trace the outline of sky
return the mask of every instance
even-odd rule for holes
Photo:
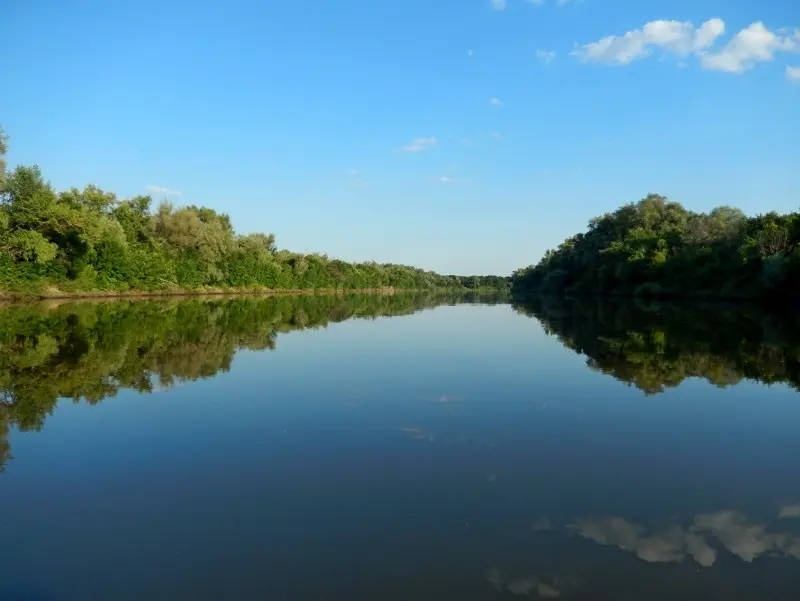
[[[728,203],[749,213],[798,210],[800,163],[800,3],[795,0],[405,0],[206,1],[0,0],[0,37],[6,46],[0,61],[0,124],[10,137],[9,164],[38,164],[57,190],[92,183],[126,197],[148,193],[157,201],[204,205],[229,214],[238,232],[275,232],[279,247],[299,252],[321,252],[337,258],[409,264],[445,273],[506,275],[538,260],[544,251],[586,227],[588,220],[655,191],[700,212]]]

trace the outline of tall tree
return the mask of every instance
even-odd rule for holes
[[[6,167],[6,163],[5,156],[7,152],[7,145],[8,139],[5,133],[0,126],[0,181],[1,183],[5,175]]]

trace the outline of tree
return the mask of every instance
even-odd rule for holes
[[[138,196],[123,200],[93,184],[56,193],[37,166],[19,166],[0,178],[0,292],[34,293],[50,286],[67,291],[192,289],[211,285],[219,287],[358,289],[390,286],[416,289],[485,284],[485,278],[451,278],[402,265],[355,264],[321,254],[306,255],[277,250],[274,234],[254,233],[238,236],[228,215],[209,208],[193,205],[178,208],[165,201],[153,213],[151,196]],[[7,139],[0,129],[0,160],[5,156]]]
[[[800,214],[780,215],[772,213],[748,219],[740,210],[726,206],[718,207],[707,214],[692,212],[660,195],[650,194],[639,202],[625,205],[615,211],[590,220],[587,231],[567,239],[554,250],[547,251],[537,265],[514,272],[512,290],[516,297],[530,296],[536,292],[669,295],[693,295],[700,294],[745,297],[797,295],[791,283],[800,275]]]
[[[6,170],[6,163],[5,156],[7,152],[7,146],[8,140],[7,136],[0,126],[0,183],[4,178]]]

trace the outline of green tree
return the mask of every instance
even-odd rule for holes
[[[6,161],[5,157],[7,153],[8,145],[8,139],[5,133],[0,126],[0,181],[1,183],[5,175],[6,169]]]
[[[569,238],[555,249],[548,251],[536,265],[518,270],[512,275],[512,292],[518,299],[541,293],[670,296],[719,296],[753,298],[760,297],[784,298],[798,294],[793,283],[800,274],[800,223],[797,213],[782,216],[774,213],[748,218],[740,210],[726,206],[716,208],[707,214],[691,212],[659,195],[651,194],[637,203],[625,205],[614,212],[590,220],[587,231]]]
[[[299,254],[277,249],[275,235],[258,233],[237,236],[228,215],[200,206],[177,207],[164,202],[153,212],[149,195],[123,199],[94,185],[56,192],[36,166],[19,166],[0,179],[0,293],[40,293],[53,287],[67,292],[143,290],[194,290],[208,287],[246,289],[324,289],[347,290],[392,288],[413,289],[484,287],[507,288],[506,278],[487,279],[483,276],[449,277],[402,265],[354,264],[321,254]],[[6,137],[0,130],[0,160],[6,152]]]

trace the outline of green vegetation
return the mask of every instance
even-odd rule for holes
[[[512,288],[515,298],[528,298],[537,293],[600,294],[632,294],[646,296],[692,296],[781,299],[796,295],[800,272],[800,212],[783,215],[772,212],[748,219],[740,210],[723,206],[707,214],[690,212],[679,204],[657,195],[650,195],[638,203],[626,205],[613,212],[591,220],[587,232],[578,234],[566,240],[555,250],[548,251],[537,265],[518,270],[512,275]]]
[[[11,305],[0,310],[0,468],[10,456],[7,434],[10,425],[25,430],[39,430],[60,399],[84,400],[93,405],[126,388],[145,393],[168,388],[180,382],[212,377],[219,372],[228,370],[236,352],[241,349],[275,350],[278,334],[356,318],[371,319],[381,316],[407,315],[434,306],[467,302],[498,302],[507,298],[501,294],[490,296],[469,292],[430,291],[413,293],[331,296],[281,296],[262,298],[209,299],[94,302]]]
[[[702,378],[719,387],[734,385],[745,379],[771,384],[785,383],[800,391],[800,316],[790,312],[766,311],[757,306],[730,306],[720,302],[687,305],[673,303],[589,298],[567,299],[543,295],[515,307],[518,312],[536,318],[548,334],[556,336],[563,345],[586,357],[589,367],[638,388],[648,394],[656,394],[679,385],[687,378]]]
[[[352,264],[317,254],[305,255],[277,249],[273,234],[236,235],[228,216],[200,206],[175,207],[165,202],[151,212],[152,199],[147,195],[119,201],[115,195],[93,186],[56,193],[37,167],[20,166],[5,174],[3,156],[6,150],[6,138],[0,130],[0,293],[48,296],[95,291],[118,293],[137,291],[179,292],[184,291],[337,290],[463,288],[508,288],[508,278],[493,276],[445,276],[402,265],[367,263]]]

